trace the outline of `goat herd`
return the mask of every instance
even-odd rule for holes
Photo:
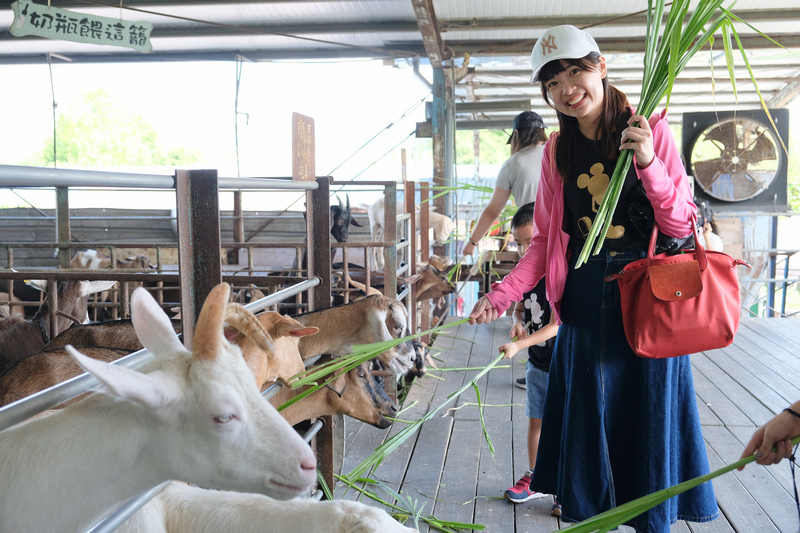
[[[131,319],[86,324],[88,295],[110,289],[112,282],[63,281],[57,284],[58,313],[51,313],[45,300],[30,320],[19,316],[0,317],[0,407],[15,402],[87,371],[97,378],[102,387],[0,433],[0,532],[83,532],[121,503],[170,479],[164,490],[128,519],[119,530],[126,533],[153,532],[412,532],[380,509],[349,500],[317,501],[305,498],[316,481],[316,457],[292,425],[322,415],[345,414],[380,428],[388,428],[399,407],[387,394],[374,367],[383,367],[393,375],[420,374],[424,368],[420,347],[409,341],[341,375],[336,380],[278,413],[275,407],[304,392],[285,387],[268,401],[259,394],[276,381],[285,382],[312,363],[352,353],[352,346],[409,336],[407,309],[398,301],[361,286],[366,296],[344,306],[288,317],[275,312],[252,313],[231,299],[231,288],[224,282],[213,289],[201,310],[191,351],[180,343],[180,321],[171,319],[145,288],[135,288],[131,300]],[[434,261],[404,283],[417,283],[421,299],[453,292],[442,273],[443,264]],[[143,348],[155,356],[142,373],[108,363]],[[100,254],[88,251],[78,257],[82,267],[102,267]],[[148,268],[149,260],[130,257],[136,268]],[[57,316],[56,337],[49,339],[51,316]]]

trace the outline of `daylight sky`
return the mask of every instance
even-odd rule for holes
[[[327,175],[349,157],[354,156],[332,174],[337,181],[347,181],[358,175],[361,180],[400,180],[399,144],[410,150],[416,141],[409,137],[417,122],[424,121],[424,105],[418,105],[422,99],[430,99],[428,88],[407,68],[384,66],[381,61],[281,62],[243,63],[239,97],[239,160],[242,176],[291,176],[291,116],[294,111],[314,118],[316,129],[316,175]],[[189,147],[203,154],[197,167],[218,169],[220,176],[237,176],[234,124],[234,103],[236,96],[236,68],[233,62],[189,62],[110,64],[68,64],[54,58],[52,80],[58,113],[64,113],[85,94],[102,88],[115,97],[126,110],[139,115],[155,126],[160,143],[166,147]],[[19,164],[42,148],[53,129],[51,79],[45,59],[38,65],[0,66],[0,97],[3,126],[0,130],[0,164]],[[103,193],[99,195],[71,195],[71,207],[131,207],[132,195]],[[265,209],[292,201],[274,193],[245,200],[245,209]],[[53,192],[17,191],[37,208],[53,207]],[[174,206],[174,195],[167,194],[134,201],[158,209]],[[430,176],[431,164],[428,160],[417,166],[408,166],[410,180]],[[0,206],[25,204],[17,196],[0,189]],[[792,103],[792,132],[800,132],[800,99]],[[375,193],[354,193],[353,205],[370,202]],[[422,68],[426,79],[431,80],[430,67]],[[359,151],[376,133],[378,138]],[[221,208],[228,209],[228,200],[222,199]],[[158,173],[171,174],[166,168]]]
[[[335,63],[246,63],[242,66],[239,99],[239,146],[241,176],[291,176],[291,119],[293,111],[312,117],[316,123],[316,175],[326,175],[353,154],[359,152],[333,175],[338,180],[348,180],[366,169],[359,179],[396,180],[400,178],[399,149],[392,150],[413,131],[416,122],[424,121],[424,104],[413,108],[430,92],[409,68],[397,69],[377,61],[352,61]],[[58,112],[66,112],[83,94],[104,88],[127,109],[154,124],[160,143],[168,147],[186,146],[202,152],[202,160],[197,167],[218,169],[220,176],[237,176],[234,124],[234,105],[236,94],[236,68],[233,62],[201,62],[109,64],[67,64],[54,59],[52,76]],[[4,127],[0,131],[0,164],[18,164],[42,149],[46,138],[52,136],[52,104],[51,81],[47,63],[38,65],[0,66],[0,97]],[[358,148],[393,123],[362,151]],[[370,164],[390,150],[392,154],[370,168]],[[402,145],[410,150],[414,142],[413,137]]]

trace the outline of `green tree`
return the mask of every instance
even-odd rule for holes
[[[480,130],[479,139],[480,144],[479,155],[481,164],[494,164],[503,163],[510,155],[510,148],[506,143],[511,129],[507,132],[502,130]],[[458,130],[456,134],[455,142],[457,165],[471,165],[474,161],[474,131],[468,130]],[[421,161],[430,161],[432,157],[432,143],[430,138],[417,139],[412,149],[412,158]]]
[[[58,166],[81,167],[131,167],[172,166],[190,164],[199,160],[199,153],[188,148],[178,148],[167,150],[159,145],[155,128],[142,117],[128,111],[103,89],[84,94],[83,98],[58,117],[56,132],[56,154]],[[45,141],[45,145],[38,157],[29,163],[34,166],[53,166],[53,141],[52,137]]]

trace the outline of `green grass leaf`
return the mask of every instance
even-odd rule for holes
[[[700,485],[710,480],[754,461],[756,456],[751,455],[703,476],[701,476],[623,504],[570,527],[566,530],[570,533],[606,532],[613,529],[675,496]],[[795,445],[800,443],[800,435],[792,440]]]

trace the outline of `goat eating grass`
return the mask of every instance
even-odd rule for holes
[[[178,339],[165,313],[142,287],[133,292],[132,305],[133,324],[143,344],[154,356],[146,374],[94,360],[69,347],[70,353],[82,367],[102,383],[101,391],[56,413],[15,426],[0,433],[0,478],[9,481],[0,485],[0,531],[84,531],[119,504],[167,480],[174,479],[225,490],[260,493],[279,499],[295,498],[315,482],[316,459],[308,445],[260,394],[239,348],[228,343],[223,334],[224,313],[231,287],[223,283],[214,288],[205,302],[197,324],[193,352],[186,349]]]

